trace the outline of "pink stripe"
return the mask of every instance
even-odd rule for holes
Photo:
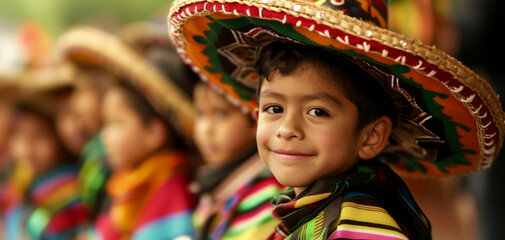
[[[49,180],[44,183],[39,185],[35,190],[33,194],[34,198],[37,199],[43,198],[48,195],[56,189],[57,189],[71,182],[73,182],[77,180],[75,176],[68,174],[70,175],[63,176]]]
[[[366,239],[395,240],[405,239],[406,238],[395,237],[391,236],[383,235],[379,233],[369,233],[353,231],[345,230],[337,230],[337,231],[333,233],[330,239],[338,238],[359,239]]]

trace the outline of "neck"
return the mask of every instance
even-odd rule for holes
[[[306,185],[305,187],[293,187],[293,191],[294,190],[296,196],[297,196],[306,189],[307,189]]]

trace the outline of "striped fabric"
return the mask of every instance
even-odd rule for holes
[[[162,239],[172,239],[183,236],[193,237],[194,231],[191,219],[196,198],[188,192],[187,187],[190,179],[179,170],[186,163],[186,155],[177,153],[161,153],[149,158],[134,170],[130,171],[114,172],[107,184],[107,188],[113,203],[110,211],[98,218],[95,228],[89,232],[89,239],[147,239],[151,240]]]
[[[426,218],[412,198],[408,190],[399,177],[384,164],[375,159],[360,162],[356,167],[337,177],[318,180],[297,196],[291,188],[276,196],[274,200],[274,216],[282,221],[270,237],[271,240],[325,239],[388,239],[392,240],[407,239],[431,239],[431,232],[429,224]]]
[[[260,174],[243,186],[228,199],[218,213],[211,219],[211,223],[207,232],[206,239],[224,239],[228,240],[251,239],[266,239],[272,233],[279,221],[273,218],[271,213],[272,211],[271,199],[284,188],[273,176],[266,167]]]
[[[77,169],[71,166],[67,166],[56,170],[34,181],[30,187],[28,194],[29,198],[24,202],[11,206],[4,217],[6,239],[23,239],[27,237],[30,239],[67,239],[73,236],[83,229],[88,221],[89,213],[87,206],[82,203],[76,190],[78,185],[77,174]]]
[[[341,206],[340,218],[337,222],[337,228],[331,235],[329,239],[376,239],[393,240],[408,239],[391,215],[386,211],[376,199],[369,195],[357,193],[353,193],[344,196]]]

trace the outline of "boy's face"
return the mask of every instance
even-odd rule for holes
[[[64,143],[71,153],[75,155],[79,155],[83,147],[86,143],[98,130],[101,124],[100,99],[97,93],[94,92],[90,89],[77,89],[69,98],[67,102],[63,102],[57,117],[57,126],[58,132]]]
[[[27,164],[34,175],[36,177],[48,171],[59,164],[62,149],[58,140],[56,133],[51,125],[51,122],[35,114],[27,113],[22,115],[18,121],[14,126],[13,132],[10,139],[9,153],[16,160]]]
[[[235,159],[246,151],[254,147],[256,130],[255,124],[249,116],[241,112],[239,108],[232,106],[225,98],[205,84],[198,84],[194,92],[194,96],[195,106],[198,113],[198,117],[195,123],[194,139],[198,148],[206,163],[216,166],[221,166]]]
[[[113,169],[119,169],[123,168],[134,167],[141,161],[148,156],[151,150],[146,142],[149,132],[144,125],[139,115],[134,111],[130,105],[126,95],[121,89],[113,88],[107,92],[104,98],[103,105],[104,126],[101,136],[107,151],[107,161]]]
[[[358,160],[358,151],[360,147],[360,133],[355,132],[358,120],[358,111],[355,105],[349,101],[331,79],[326,78],[316,67],[309,63],[304,63],[290,75],[284,77],[275,71],[269,81],[264,81],[259,95],[258,126],[257,137],[259,154],[269,168],[280,183],[287,186],[302,189],[310,185],[318,179],[338,175],[354,166]]]

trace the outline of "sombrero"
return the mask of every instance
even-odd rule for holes
[[[172,4],[168,17],[169,31],[182,57],[202,79],[216,86],[247,110],[256,109],[255,89],[259,77],[253,68],[257,50],[267,42],[274,40],[289,41],[321,47],[365,61],[383,70],[383,74],[387,76],[389,90],[401,93],[415,111],[403,119],[399,127],[393,132],[390,145],[381,158],[401,175],[420,176],[446,176],[466,173],[490,167],[502,146],[504,130],[504,114],[497,96],[488,83],[457,60],[432,46],[426,45],[419,41],[386,29],[387,23],[387,3],[382,0],[230,0],[223,1],[185,0],[175,0]]]
[[[53,95],[57,95],[60,90],[62,92],[73,87],[75,70],[70,64],[63,62],[59,63],[52,63],[38,67],[30,67],[14,74],[0,74],[0,101],[11,102],[34,95],[44,96],[48,98],[52,98],[56,101],[56,96],[50,96]]]
[[[120,29],[118,34],[119,38],[147,59],[153,65],[164,74],[167,80],[173,83],[183,91],[187,97],[180,101],[186,101],[191,99],[194,86],[199,80],[198,76],[184,62],[178,54],[170,38],[167,33],[167,27],[165,22],[154,20],[148,21],[136,22],[127,25]]]
[[[57,46],[57,55],[68,61],[68,60],[79,66],[94,67],[103,69],[109,72],[116,78],[126,80],[141,92],[150,102],[157,112],[158,112],[172,124],[177,131],[184,137],[192,136],[194,112],[192,110],[192,106],[186,95],[143,57],[115,36],[99,29],[87,26],[79,26],[69,30],[60,37]]]

